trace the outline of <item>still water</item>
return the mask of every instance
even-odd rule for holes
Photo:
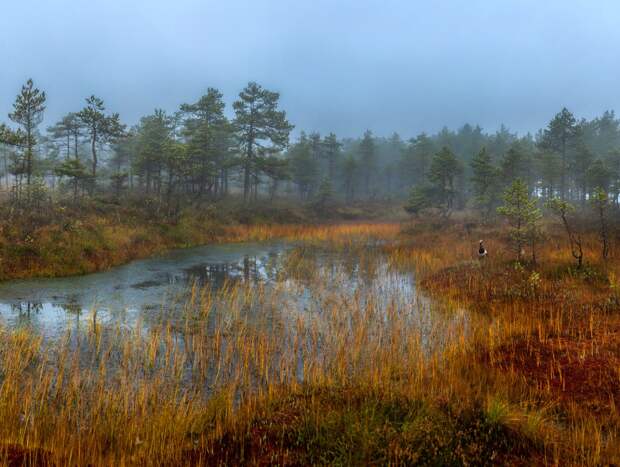
[[[10,327],[29,326],[50,338],[72,328],[79,319],[96,311],[98,321],[102,323],[114,323],[131,326],[138,320],[147,323],[154,317],[166,312],[186,299],[190,287],[194,284],[217,287],[227,280],[239,281],[268,282],[275,280],[278,264],[282,257],[292,246],[283,243],[237,244],[213,245],[172,251],[163,255],[133,262],[99,273],[64,278],[19,280],[0,283],[0,319]]]
[[[133,262],[104,272],[66,278],[21,280],[0,283],[0,321],[12,328],[27,327],[48,338],[55,338],[80,327],[80,322],[91,319],[95,312],[97,323],[131,329],[138,322],[144,329],[166,322],[173,322],[188,299],[192,287],[196,286],[217,289],[225,283],[239,282],[253,286],[259,284],[267,289],[279,287],[277,308],[285,314],[306,313],[320,308],[321,297],[327,292],[361,302],[371,302],[382,309],[395,308],[412,316],[417,328],[432,330],[438,316],[430,310],[435,307],[431,300],[416,291],[414,274],[410,271],[395,271],[381,254],[372,255],[372,261],[365,260],[362,254],[317,248],[311,249],[287,242],[269,242],[214,245],[172,251],[163,255]],[[300,250],[305,262],[310,264],[310,272],[320,272],[318,282],[304,281],[304,274],[289,275],[286,267]]]

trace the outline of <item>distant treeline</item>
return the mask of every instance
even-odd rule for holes
[[[43,132],[40,127],[45,109],[46,95],[29,80],[20,91],[8,116],[12,125],[0,124],[0,142],[4,180],[16,201],[29,201],[53,192],[79,201],[83,196],[141,194],[166,202],[186,197],[215,201],[237,193],[246,201],[284,196],[310,201],[403,198],[409,196],[411,212],[433,207],[446,212],[472,205],[490,214],[501,202],[502,193],[517,179],[524,181],[532,195],[584,203],[596,189],[604,190],[616,204],[620,194],[620,122],[611,110],[592,120],[578,120],[564,108],[539,133],[519,136],[503,126],[493,134],[485,133],[481,127],[467,124],[455,131],[445,128],[433,135],[423,133],[407,140],[395,133],[390,138],[376,137],[368,130],[358,139],[343,139],[334,134],[302,133],[294,143],[289,141],[293,126],[279,106],[279,95],[251,82],[242,90],[233,105],[234,119],[227,118],[222,93],[212,88],[194,102],[181,105],[173,115],[158,109],[129,129],[118,114],[108,112],[104,102],[95,96],[87,97],[84,108],[71,112]]]

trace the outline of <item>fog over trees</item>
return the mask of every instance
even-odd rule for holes
[[[18,0],[0,6],[0,328],[0,465],[495,465],[620,466],[620,118],[619,1],[607,0],[505,0]]]
[[[600,190],[609,194],[610,201],[617,205],[620,194],[620,122],[612,109],[589,121],[563,108],[549,118],[549,123],[534,134],[519,135],[502,124],[496,132],[488,132],[473,123],[431,134],[377,136],[369,129],[356,138],[340,138],[334,133],[322,134],[297,129],[297,136],[291,137],[294,126],[280,104],[280,94],[251,81],[233,103],[234,118],[227,118],[223,94],[213,87],[192,102],[181,103],[174,114],[157,108],[131,128],[95,94],[85,98],[83,109],[71,109],[57,122],[45,128],[41,126],[47,95],[29,79],[17,96],[2,126],[2,180],[13,201],[25,202],[34,197],[79,199],[95,196],[144,196],[162,203],[179,203],[181,199],[211,201],[238,196],[246,202],[268,202],[285,197],[303,202],[408,199],[407,209],[414,214],[433,209],[446,216],[455,210],[471,207],[488,216],[494,214],[506,189],[517,179],[522,180],[530,194],[543,200],[556,198],[583,206]]]

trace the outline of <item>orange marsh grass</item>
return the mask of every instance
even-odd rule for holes
[[[48,342],[24,330],[3,330],[0,351],[2,382],[0,389],[0,436],[6,446],[20,445],[25,450],[41,449],[52,463],[107,465],[189,462],[185,455],[196,450],[207,453],[211,442],[229,429],[238,429],[239,417],[252,412],[256,404],[308,384],[332,387],[361,386],[391,391],[397,387],[422,390],[427,368],[438,365],[439,358],[429,358],[420,334],[409,322],[416,306],[403,310],[395,303],[384,309],[364,291],[347,294],[337,288],[318,272],[311,279],[313,304],[301,307],[292,299],[297,290],[283,283],[268,291],[265,287],[229,283],[216,292],[193,287],[181,320],[145,331],[139,323],[131,330],[99,324],[95,314],[82,320],[81,329],[69,331],[63,339]]]
[[[494,254],[482,269],[473,261],[471,241],[457,228],[402,237],[394,223],[315,227],[242,228],[230,237],[241,241],[280,237],[308,242],[328,240],[334,252],[355,258],[365,276],[376,277],[384,254],[394,269],[418,271],[418,280],[450,306],[430,312],[421,300],[411,298],[392,288],[387,298],[367,288],[346,289],[347,260],[331,275],[321,268],[312,250],[296,249],[287,258],[283,279],[272,288],[229,282],[216,292],[194,286],[179,320],[145,330],[138,324],[132,330],[103,326],[92,316],[82,322],[82,328],[55,342],[46,342],[24,330],[4,330],[0,346],[0,435],[8,452],[13,445],[58,464],[87,464],[97,465],[226,463],[216,446],[253,434],[255,418],[269,418],[271,406],[316,387],[319,391],[345,391],[343,407],[360,398],[423,402],[431,407],[481,407],[485,418],[507,428],[512,437],[527,439],[534,456],[525,463],[594,465],[618,460],[617,413],[612,400],[605,403],[606,414],[597,414],[571,399],[561,400],[555,386],[565,363],[544,357],[541,366],[548,376],[532,380],[523,374],[521,361],[534,363],[543,343],[556,351],[575,348],[560,336],[578,337],[582,346],[574,359],[597,355],[616,341],[613,318],[601,312],[583,320],[582,300],[598,298],[572,292],[567,299],[580,298],[569,308],[553,306],[546,297],[558,288],[544,276],[539,284],[530,285],[530,271],[511,271],[507,277],[525,282],[514,289],[506,280],[496,284],[495,268],[504,272],[501,240],[488,242]],[[310,417],[313,432],[323,426],[327,403],[312,395]],[[404,444],[387,445],[385,462],[396,464],[413,461]],[[483,314],[459,312],[460,305],[474,306],[474,298],[489,306]],[[368,241],[393,240],[379,244],[379,251],[366,248]],[[300,303],[296,298],[309,289],[311,300]],[[362,445],[348,448],[365,451]]]
[[[397,223],[354,223],[348,224],[304,225],[285,224],[281,225],[263,225],[235,226],[226,228],[223,237],[226,241],[262,241],[276,238],[280,239],[289,240],[324,242],[357,242],[361,240],[392,239],[399,234],[401,226]]]
[[[550,458],[563,464],[597,465],[618,462],[620,458],[620,416],[616,405],[620,394],[620,322],[617,278],[620,262],[613,257],[604,262],[600,259],[600,245],[595,231],[583,234],[585,266],[577,271],[563,232],[554,225],[548,225],[546,238],[539,244],[538,265],[516,265],[507,234],[501,229],[453,223],[444,226],[439,235],[426,224],[408,226],[399,243],[385,247],[391,263],[401,269],[417,269],[419,281],[434,297],[462,305],[488,318],[486,324],[480,323],[475,339],[469,338],[475,351],[469,356],[483,374],[490,393],[494,392],[513,405],[534,408],[544,415],[549,449],[554,453]],[[483,261],[477,261],[475,249],[478,239],[484,239],[491,256]],[[472,368],[465,373],[475,374]]]

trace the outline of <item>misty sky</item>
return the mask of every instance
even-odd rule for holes
[[[220,88],[229,104],[250,79],[282,94],[282,106],[298,129],[336,132],[340,136],[355,136],[368,127],[383,136],[395,131],[408,138],[422,131],[433,132],[445,125],[455,128],[466,122],[476,123],[493,132],[502,121],[516,131],[536,130],[564,105],[579,116],[590,118],[607,109],[620,109],[620,2],[613,0],[428,0],[3,0],[0,9],[0,121],[6,121],[15,95],[28,77],[48,93],[47,125],[66,112],[81,109],[85,97],[93,93],[105,99],[109,110],[120,112],[123,121],[132,124],[156,107],[174,111],[180,103],[195,100],[210,86]]]

